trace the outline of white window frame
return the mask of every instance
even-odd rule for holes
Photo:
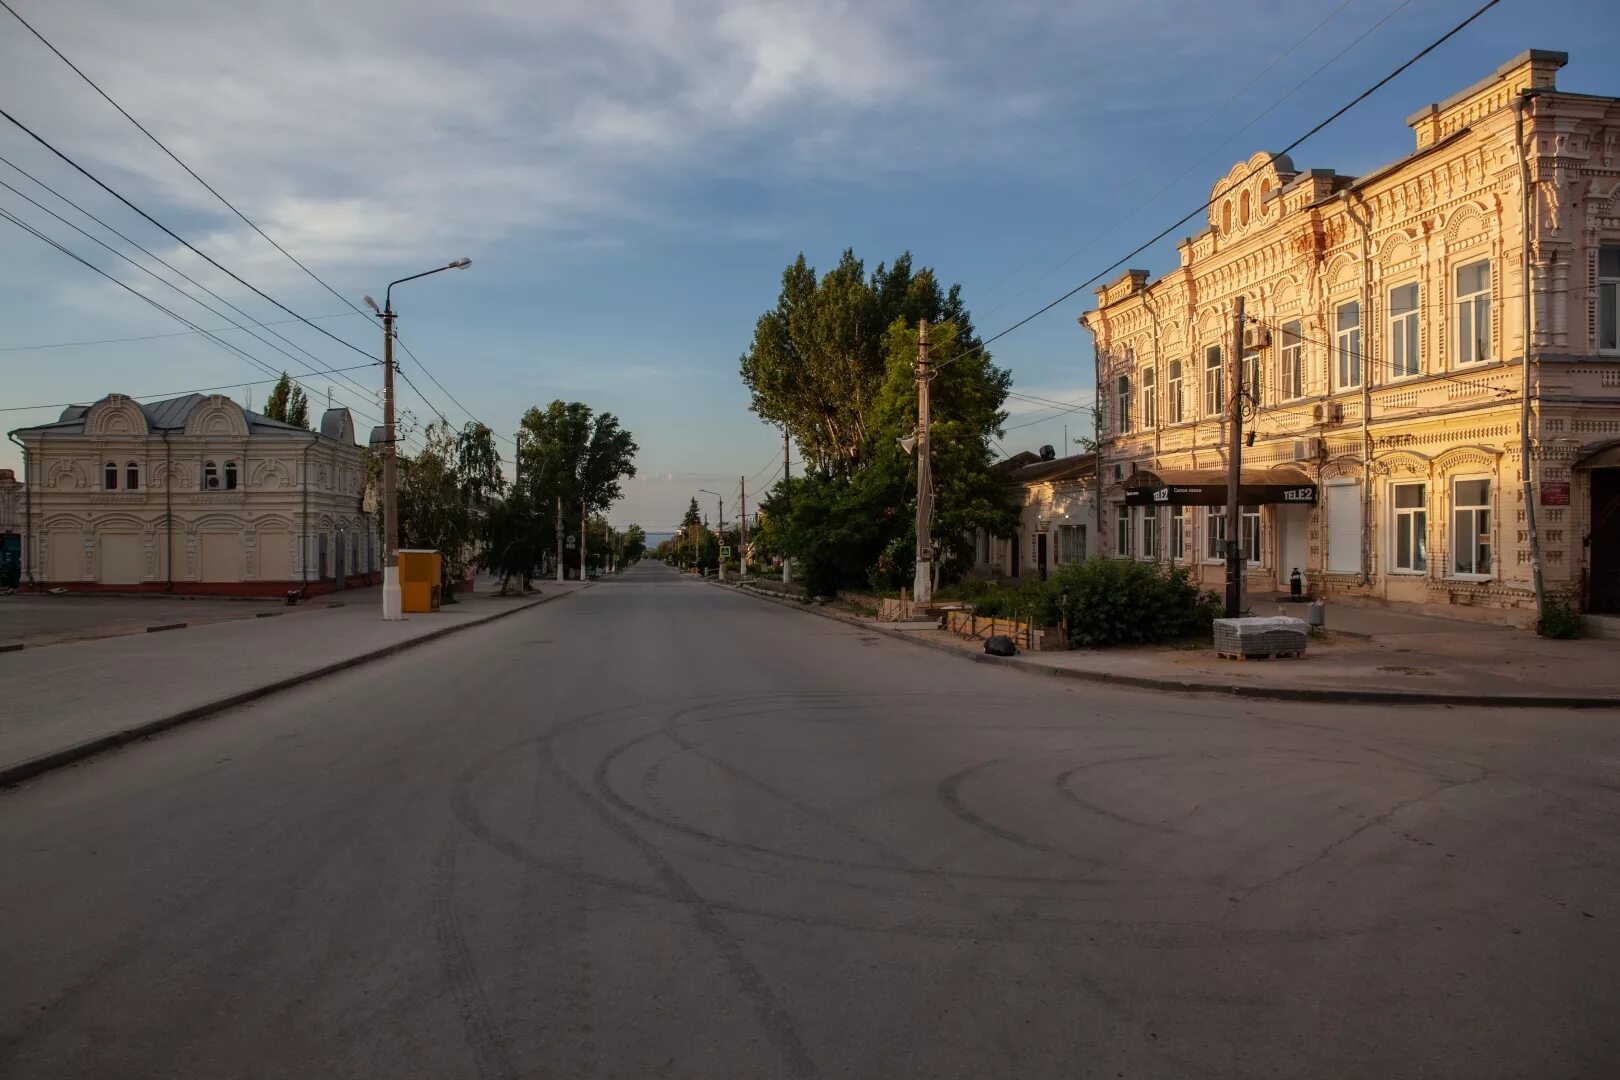
[[[1184,372],[1183,360],[1178,359],[1170,362],[1168,385],[1168,422],[1176,425],[1185,421],[1185,413],[1183,392]]]
[[[141,467],[139,462],[130,461],[125,464],[124,477],[125,488],[129,490],[139,490],[141,486]]]
[[[1448,542],[1447,577],[1457,580],[1486,581],[1494,579],[1496,565],[1494,540],[1491,527],[1494,522],[1493,499],[1496,493],[1495,478],[1487,474],[1454,475],[1449,479],[1451,528]],[[1471,564],[1478,568],[1480,548],[1484,548],[1488,569],[1483,572],[1477,570],[1465,571],[1458,569],[1459,536],[1459,516],[1465,513],[1473,515],[1470,532],[1474,538]],[[1487,483],[1485,503],[1459,505],[1457,497],[1458,484],[1481,481]],[[1484,514],[1484,528],[1480,528],[1480,514]]]
[[[223,482],[221,473],[216,462],[212,460],[206,460],[203,465],[201,490],[208,491],[221,490]]]
[[[239,483],[239,470],[235,459],[227,459],[222,469],[222,490],[236,490]]]
[[[1226,559],[1225,545],[1227,532],[1226,527],[1226,507],[1204,507],[1201,552],[1202,561],[1208,564],[1217,564],[1224,563]],[[1215,524],[1218,519],[1222,524],[1217,536]]]
[[[1245,393],[1249,395],[1251,403],[1258,406],[1263,403],[1263,383],[1259,350],[1243,352],[1240,361],[1240,383]]]
[[[1133,525],[1136,535],[1137,548],[1136,553],[1139,560],[1154,561],[1158,560],[1159,534],[1157,507],[1135,507],[1139,518]]]
[[[109,460],[104,463],[102,470],[102,490],[109,491],[116,491],[119,487],[121,469],[116,461]],[[108,484],[109,476],[112,482]]]
[[[1283,324],[1279,333],[1279,353],[1280,361],[1279,384],[1279,398],[1287,402],[1304,397],[1304,345],[1301,320],[1292,320]]]
[[[1366,375],[1364,362],[1362,329],[1363,319],[1359,300],[1351,300],[1334,306],[1334,385],[1336,390],[1358,389]],[[1351,325],[1345,326],[1345,312],[1354,308],[1355,322]]]
[[[1224,382],[1224,359],[1221,345],[1208,346],[1205,351],[1203,371],[1203,393],[1204,415],[1209,416],[1219,416],[1225,414],[1226,402]]]
[[[1185,527],[1185,506],[1176,505],[1172,507],[1170,518],[1170,558],[1176,562],[1186,562]]]
[[[1389,484],[1390,527],[1389,540],[1389,564],[1391,574],[1411,576],[1425,576],[1428,571],[1427,521],[1428,513],[1428,485],[1426,481],[1400,481]],[[1402,566],[1400,560],[1400,540],[1403,530],[1411,534],[1410,563],[1421,561],[1422,565]],[[1413,507],[1401,507],[1398,491],[1416,487],[1422,494],[1420,505]]]
[[[1131,430],[1131,423],[1132,389],[1129,375],[1121,375],[1116,378],[1115,385],[1116,419],[1116,431],[1121,434],[1128,434]]]
[[[1492,291],[1494,280],[1490,258],[1483,258],[1454,266],[1452,281],[1456,292],[1455,313],[1456,364],[1460,367],[1491,362],[1494,358],[1494,335],[1492,331]],[[1483,288],[1463,293],[1462,274],[1484,265],[1486,279]],[[1482,326],[1485,337],[1480,340],[1479,331]]]
[[[1116,504],[1116,542],[1114,554],[1116,558],[1131,558],[1133,554],[1133,531],[1132,526],[1133,508],[1127,507],[1124,503]]]
[[[1421,375],[1421,284],[1413,280],[1389,287],[1387,294],[1388,306],[1387,318],[1389,367],[1388,379],[1395,380]],[[1410,289],[1413,297],[1411,308],[1396,311],[1396,294]]]
[[[1251,507],[1239,506],[1240,526],[1240,538],[1247,565],[1251,567],[1259,567],[1263,564],[1265,532],[1260,506]],[[1249,532],[1252,523],[1253,545],[1249,547]]]
[[[1141,407],[1142,426],[1146,429],[1156,428],[1158,423],[1156,396],[1157,390],[1157,377],[1156,367],[1150,365],[1143,368],[1140,379]]]
[[[1620,243],[1601,243],[1598,250],[1597,301],[1597,351],[1603,355],[1620,355]],[[1613,264],[1605,268],[1605,256],[1612,256]],[[1606,344],[1605,329],[1613,343]]]

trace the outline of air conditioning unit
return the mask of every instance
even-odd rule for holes
[[[1343,407],[1341,403],[1327,402],[1313,405],[1313,422],[1320,424],[1343,422]]]
[[[1262,326],[1245,326],[1243,334],[1244,350],[1251,351],[1267,348],[1272,342],[1269,328]]]
[[[1306,462],[1315,461],[1321,454],[1322,440],[1315,437],[1310,437],[1303,439],[1295,439],[1293,445],[1293,462]]]

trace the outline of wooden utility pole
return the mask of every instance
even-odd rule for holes
[[[1241,295],[1236,300],[1231,354],[1226,365],[1229,442],[1226,529],[1226,576],[1225,617],[1238,618],[1242,612],[1243,574],[1243,555],[1241,547],[1240,506],[1243,392],[1242,361],[1244,347],[1245,301]]]
[[[931,472],[929,427],[930,421],[929,385],[932,377],[928,355],[928,320],[919,321],[919,346],[917,375],[918,395],[917,478],[916,563],[913,588],[913,601],[922,604],[932,603],[932,564],[931,517],[933,496]]]
[[[746,477],[739,476],[739,485],[740,536],[739,543],[740,577],[746,577],[748,573],[747,538],[746,483]]]
[[[783,432],[783,473],[784,481],[790,478],[790,437],[787,429],[784,425]],[[784,552],[782,566],[782,580],[784,584],[792,583],[792,570],[791,557]]]

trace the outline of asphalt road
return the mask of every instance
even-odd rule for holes
[[[0,793],[0,1077],[466,1078],[1613,1077],[1620,1074],[1620,714],[1275,705],[1092,688],[972,664],[642,566],[599,587]]]

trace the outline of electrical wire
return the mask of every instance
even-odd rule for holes
[[[106,339],[10,346],[0,346],[0,353],[130,343],[180,337],[194,336],[198,332],[186,330],[169,333]],[[314,319],[351,318],[353,313],[341,312],[327,315],[310,316]],[[258,325],[264,326],[287,325],[298,321],[287,319],[265,322]],[[214,328],[216,332],[240,329],[235,323],[225,327]],[[342,370],[361,370],[371,365],[357,365],[353,368]]]
[[[181,159],[138,120],[134,117],[25,19],[5,0],[0,0],[0,4],[37,39],[163,152],[255,232],[306,274],[358,314],[366,314],[348,299],[316,274],[267,234]]]
[[[146,256],[237,313],[244,319],[262,329],[317,363],[326,363],[313,353],[255,319],[252,315],[134,240],[82,206],[9,160],[0,155],[0,162],[96,223]],[[66,225],[195,302],[296,362],[311,365],[246,329],[234,320],[203,303],[160,275],[138,263],[91,233],[9,184],[0,180],[0,185],[60,222]],[[345,380],[363,393],[370,394],[369,390],[348,376],[344,376]]]
[[[213,386],[192,388],[165,392],[156,392],[126,395],[135,400],[157,400],[180,397],[192,394],[201,394],[244,387],[271,384],[279,382],[279,376],[260,380],[240,381]],[[60,409],[80,405],[92,404],[91,402],[75,401],[37,405],[0,407],[0,413]],[[342,370],[362,370],[375,365],[365,364]]]
[[[517,448],[517,444],[512,438],[497,431],[490,425],[484,423],[452,394],[444,386],[402,339],[396,329],[394,335],[395,342],[412,360],[438,389],[473,422],[488,429],[496,437]]]
[[[984,350],[992,343],[1010,334],[1057,307],[1163,239],[1214,204],[1216,196],[1212,196],[1147,240],[1078,285],[997,333],[950,359],[935,366],[935,371]],[[1488,0],[1481,7],[1424,47],[1383,77],[1284,147],[1277,156],[1285,155],[1330,125],[1460,32],[1502,1]],[[1232,186],[1239,186],[1268,166],[1259,165],[1249,171]]]
[[[374,360],[379,359],[324,328],[250,283],[201,250],[106,183],[1,106],[0,116],[150,224],[241,285],[284,312],[348,349]]]
[[[1095,220],[1121,196],[1133,190],[1137,183],[1148,176],[1177,149],[1184,145],[1211,121],[1297,50],[1348,7],[1353,0],[1344,0],[1288,49],[1278,53],[1273,60],[1116,189],[1105,196],[1090,213],[1078,218],[1071,226],[1041,249],[1043,254],[1071,236],[1083,223]],[[1039,281],[1060,269],[1086,250],[1115,226],[1130,218],[1190,172],[1191,168],[1121,217],[1113,218],[1113,226],[1097,235],[1080,248],[984,313],[983,317],[988,317],[1025,292]],[[1319,67],[1305,80],[1279,98],[1248,123],[1194,163],[1195,167],[1253,125],[1332,64],[1412,0],[1403,0],[1400,4],[1369,30]],[[987,297],[1034,262],[1033,256],[999,279],[984,292]]]

